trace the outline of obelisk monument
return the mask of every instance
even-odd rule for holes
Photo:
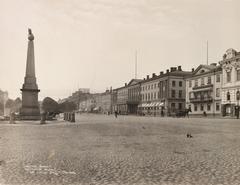
[[[22,107],[20,111],[20,115],[22,120],[39,120],[40,118],[40,112],[38,100],[38,94],[40,90],[39,90],[36,82],[35,71],[35,65],[34,48],[34,44],[33,39],[34,41],[34,36],[32,33],[31,29],[28,29],[28,45],[27,58],[26,71],[24,81],[24,83],[21,90],[22,92]]]

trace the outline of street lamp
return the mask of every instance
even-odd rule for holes
[[[239,119],[239,104],[240,94],[239,89],[236,94],[237,100],[237,109],[236,116],[237,114],[237,119]]]

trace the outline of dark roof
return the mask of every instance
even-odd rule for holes
[[[175,71],[170,72],[172,71],[167,72],[169,73],[165,73],[158,75],[157,75],[154,77],[147,79],[144,80],[140,83],[142,83],[154,80],[163,78],[167,76],[179,76],[184,77],[191,76],[192,74],[192,72],[190,71],[181,71],[177,70]]]

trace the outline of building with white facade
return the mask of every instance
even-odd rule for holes
[[[212,63],[211,65],[200,65],[194,70],[193,71],[192,75],[187,78],[186,79],[186,107],[191,109],[190,115],[198,115],[202,116],[204,112],[208,115],[216,116],[217,115],[221,115],[221,96],[222,74],[222,69],[220,65],[218,67],[216,63]]]
[[[239,102],[240,82],[240,53],[233,49],[228,49],[224,55],[223,54],[223,59],[219,62],[222,66],[223,72],[222,70],[223,76],[222,91],[221,95],[222,101],[222,115],[225,116],[235,116],[237,111],[239,111],[238,107],[240,102]]]

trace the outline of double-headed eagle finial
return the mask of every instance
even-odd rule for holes
[[[33,36],[32,31],[29,27],[28,29],[28,40],[30,41],[34,40],[34,34]]]

